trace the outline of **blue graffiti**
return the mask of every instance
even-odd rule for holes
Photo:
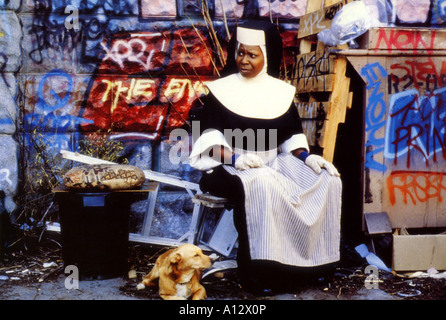
[[[38,91],[38,99],[37,106],[42,112],[35,112],[25,115],[24,120],[24,129],[30,131],[36,128],[42,131],[46,129],[55,130],[59,132],[64,132],[76,129],[81,124],[85,123],[89,124],[93,123],[93,120],[86,119],[69,114],[61,115],[56,115],[54,112],[65,107],[70,100],[73,86],[73,81],[70,75],[61,70],[56,69],[51,71],[44,76],[39,84]],[[61,98],[51,87],[49,90],[51,98],[57,102],[53,104],[48,103],[45,97],[44,92],[45,85],[50,78],[56,76],[66,80],[67,82],[66,94]]]
[[[42,79],[39,84],[38,91],[38,106],[42,108],[43,111],[48,112],[52,112],[56,110],[61,108],[66,105],[70,98],[70,93],[72,92],[73,82],[71,76],[62,70],[54,69],[45,75]],[[67,90],[67,94],[61,99],[58,94],[51,88],[50,89],[51,96],[58,102],[54,105],[47,104],[44,95],[44,87],[47,80],[54,76],[62,77],[66,79],[68,83]]]
[[[396,165],[399,157],[407,155],[407,167],[410,167],[411,154],[422,156],[427,166],[431,157],[435,163],[439,152],[446,160],[446,88],[442,88],[435,91],[428,96],[422,96],[414,89],[395,94],[391,97],[389,105],[389,114],[387,122],[385,157],[389,159],[393,159]]]
[[[440,18],[444,21],[446,21],[446,1],[444,0],[437,0],[437,12]]]
[[[11,120],[13,119],[7,118],[4,118],[0,119],[0,125],[12,125],[15,123]]]
[[[386,122],[385,116],[386,112],[386,103],[384,97],[384,93],[380,91],[382,83],[379,79],[384,79],[388,76],[386,70],[378,63],[366,64],[361,70],[361,74],[366,80],[367,84],[366,89],[369,93],[368,102],[366,108],[365,123],[366,125],[365,130],[367,134],[366,151],[366,158],[365,167],[383,172],[387,169],[385,165],[376,161],[373,156],[384,151],[384,138],[378,138],[378,131],[385,126]]]

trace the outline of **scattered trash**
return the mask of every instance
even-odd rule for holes
[[[30,250],[17,250],[4,256],[0,270],[0,286],[27,286],[37,283],[59,281],[64,278],[64,272],[60,246],[54,241],[45,241],[45,245],[39,244],[38,250],[33,246],[29,246]],[[442,269],[431,269],[413,273],[400,275],[393,272],[380,272],[377,282],[380,291],[386,292],[388,299],[409,300],[429,300],[446,298],[446,280]],[[332,276],[327,276],[324,282],[319,282],[317,278],[305,284],[299,282],[297,290],[304,292],[306,288],[319,289],[311,292],[320,292],[326,297],[327,295],[340,299],[345,300],[358,295],[364,287],[369,274],[365,272],[363,258],[371,258],[370,253],[365,245],[355,248],[355,244],[351,243],[348,247],[348,251],[351,255],[350,259],[337,268]],[[256,298],[241,286],[238,277],[236,260],[225,260],[217,255],[211,255],[215,260],[213,266],[205,273],[204,282],[210,298],[218,299],[251,299]],[[139,281],[138,275],[149,272],[158,256],[163,252],[165,248],[152,247],[138,244],[130,247],[129,264],[131,268],[124,273],[122,279],[125,283],[120,289],[124,295],[138,297],[145,299],[158,299],[157,293],[148,290],[144,291],[137,290],[136,286]],[[290,292],[290,297],[299,297],[301,293]],[[48,290],[43,285],[42,291]],[[131,278],[136,273],[137,278]],[[358,249],[362,256],[358,253]]]
[[[434,268],[430,268],[427,272],[421,272],[421,271],[413,273],[410,276],[409,274],[409,278],[425,278],[442,279],[446,279],[446,271],[441,273]]]
[[[407,284],[410,286],[415,287],[420,285],[418,284],[416,284],[411,281]]]
[[[210,269],[204,274],[202,278],[204,278],[209,275],[216,272],[224,270],[237,268],[237,262],[234,260],[223,260],[225,261],[220,261],[214,262],[214,263]]]
[[[401,292],[397,292],[397,295],[401,297],[407,298],[409,297],[413,297],[421,295],[421,291],[416,289],[408,289]]]
[[[43,263],[43,268],[48,268],[52,267],[57,266],[57,263],[53,262],[48,262],[50,263]]]
[[[365,5],[362,1],[355,1],[343,6],[334,16],[330,29],[325,29],[318,33],[318,39],[328,46],[333,46],[340,45],[351,42],[357,37],[365,33],[370,28],[371,22],[369,14]],[[357,47],[354,44],[353,47]]]
[[[373,253],[370,252],[365,244],[362,244],[355,247],[355,249],[361,257],[366,259],[369,264],[375,266],[380,270],[386,271],[387,272],[391,272],[391,269],[387,267],[383,261],[377,256]]]
[[[224,278],[224,273],[222,272],[215,272],[214,275],[214,277],[222,279]]]
[[[47,221],[46,224],[46,230],[51,231],[61,232],[60,231],[60,224],[57,222],[53,222]]]
[[[366,1],[354,1],[343,6],[335,15],[332,21],[330,29],[325,29],[318,33],[318,39],[328,46],[334,46],[348,43],[350,48],[357,48],[358,46],[354,39],[362,35],[372,27],[379,27],[388,26],[388,16],[387,12],[389,9],[384,0],[370,0]]]
[[[129,271],[128,274],[128,278],[131,279],[135,279],[137,276],[136,271],[133,269]]]
[[[216,253],[211,253],[213,254],[209,255],[210,259],[213,261],[217,260],[219,257]]]

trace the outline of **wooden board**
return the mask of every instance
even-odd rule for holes
[[[297,102],[296,105],[300,116],[302,120],[325,120],[328,112],[329,106],[329,101],[319,101],[315,100],[313,95],[308,102]]]
[[[297,97],[296,102],[301,106],[299,112],[303,120],[302,124],[310,146],[317,146],[323,149],[323,157],[329,161],[333,160],[338,125],[345,121],[346,109],[351,107],[352,95],[349,91],[350,80],[345,76],[347,61],[344,57],[340,57],[330,54],[322,42],[317,41],[315,35],[322,30],[330,27],[334,16],[347,1],[324,1],[320,0],[314,1],[308,0],[307,5],[307,13],[301,19],[298,37],[300,41],[300,53],[296,58],[296,63],[291,82],[296,88]],[[323,118],[319,115],[310,120],[301,108],[305,100],[300,98],[301,95],[305,96],[310,95],[309,104],[314,103],[322,104],[325,115]],[[321,99],[319,93],[329,93],[329,99],[324,94]],[[312,47],[315,42],[316,48]]]
[[[439,114],[445,114],[446,110],[444,99],[446,72],[446,63],[444,57],[419,54],[400,56],[388,54],[386,49],[383,55],[347,56],[350,63],[365,82],[364,111],[364,156],[364,213],[373,212],[387,212],[392,228],[425,228],[446,226],[446,176],[445,171],[446,165],[444,135],[439,133],[444,132],[445,124]]]
[[[296,56],[296,65],[294,77],[299,78],[303,78],[320,75],[330,74],[334,73],[334,64],[335,56],[331,55],[331,56],[324,50],[320,51],[317,51],[305,53]]]
[[[307,1],[307,13],[302,17],[300,19],[298,38],[303,38],[314,35],[325,29],[331,28],[330,27],[333,19],[336,13],[341,9],[345,2],[346,1],[330,1],[334,4],[330,5],[326,4],[326,6],[321,9],[321,1]]]
[[[345,77],[347,61],[345,57],[338,57],[336,60],[335,72],[336,76],[334,80],[333,87],[330,99],[330,105],[328,111],[322,147],[324,148],[324,157],[327,159],[333,159],[337,131],[339,123],[343,123],[345,120],[346,112],[347,108],[351,106],[349,103],[349,96],[350,78]]]

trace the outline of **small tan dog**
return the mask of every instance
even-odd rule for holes
[[[137,287],[138,290],[144,289],[147,286],[155,286],[154,280],[159,278],[158,284],[159,286],[159,293],[162,298],[166,300],[187,300],[190,296],[194,300],[202,300],[206,298],[206,290],[200,283],[203,269],[210,268],[212,264],[209,256],[205,255],[199,247],[191,244],[183,244],[178,247],[169,250],[157,258],[155,265],[148,275],[146,275],[141,283]]]

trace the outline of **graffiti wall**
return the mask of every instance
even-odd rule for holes
[[[177,142],[169,140],[169,133],[176,128],[189,128],[189,111],[200,105],[200,97],[206,93],[204,82],[217,78],[226,58],[226,44],[239,19],[257,19],[270,18],[283,22],[286,64],[292,64],[298,47],[297,39],[298,19],[305,11],[306,0],[203,1],[199,0],[126,0],[122,1],[100,0],[53,1],[31,0],[11,0],[0,3],[0,69],[2,73],[0,80],[0,146],[5,152],[0,153],[0,188],[7,194],[6,205],[10,212],[17,208],[14,198],[23,186],[26,175],[25,170],[44,152],[56,158],[60,150],[79,151],[81,143],[86,137],[99,132],[123,145],[122,158],[127,158],[129,162],[142,168],[156,170],[196,182],[199,176],[185,163],[172,163],[169,159],[169,151]]]
[[[25,168],[36,159],[35,132],[40,133],[41,145],[55,156],[63,149],[78,151],[80,142],[90,134],[100,131],[124,145],[123,155],[133,164],[190,179],[195,177],[187,164],[170,163],[168,155],[175,141],[168,141],[168,133],[179,127],[188,128],[190,110],[200,105],[200,98],[205,92],[204,82],[217,78],[225,59],[225,44],[237,23],[245,19],[269,19],[279,22],[283,29],[286,72],[293,70],[299,50],[297,36],[301,16],[305,13],[307,0],[124,0],[120,1],[104,0],[9,0],[0,2],[0,95],[0,146],[5,152],[0,152],[0,189],[6,192],[7,209],[12,212],[16,207],[14,199],[22,186]],[[371,110],[367,131],[368,143],[367,169],[372,177],[388,181],[385,195],[370,190],[371,204],[381,196],[390,207],[426,205],[442,196],[441,170],[432,170],[432,166],[444,160],[444,128],[439,127],[444,117],[440,111],[416,113],[413,107],[402,107],[403,102],[413,100],[426,109],[443,99],[443,68],[437,56],[414,60],[398,58],[391,65],[378,60],[363,66],[362,74],[369,82],[367,110]],[[393,3],[394,21],[403,25],[443,26],[445,22],[445,0],[407,1],[381,1],[374,2]],[[440,196],[434,196],[430,188],[422,195],[413,185],[413,177],[436,185]],[[388,35],[381,41],[390,48],[405,45],[403,40]],[[432,45],[431,38],[424,39],[412,38],[416,47]],[[392,105],[381,103],[381,92],[392,99]],[[385,133],[386,127],[393,127],[393,132]],[[414,116],[423,120],[416,123]]]
[[[446,35],[443,30],[397,29],[376,29],[371,35],[370,50],[374,56],[349,58],[366,83],[365,128],[365,212],[388,212],[393,227],[429,227],[446,225],[446,179],[445,174],[446,160],[446,63],[442,55],[444,39]]]

